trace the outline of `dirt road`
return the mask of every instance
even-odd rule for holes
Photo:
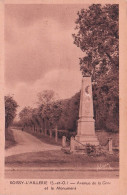
[[[40,140],[33,136],[23,131],[18,130],[14,129],[12,129],[15,141],[17,142],[17,145],[13,147],[6,150],[5,152],[5,156],[9,156],[23,153],[32,152],[46,151],[51,150],[60,150],[61,148],[60,146],[56,146],[44,143],[40,141]]]

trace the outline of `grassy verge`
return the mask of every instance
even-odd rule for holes
[[[5,162],[6,166],[17,167],[59,167],[59,168],[62,167],[88,167],[92,168],[97,167],[98,164],[105,165],[109,164],[111,168],[112,167],[118,167],[119,165],[119,160],[118,155],[114,154],[115,155],[110,155],[108,154],[97,157],[88,156],[79,154],[67,154],[62,151],[56,151],[49,151],[37,152],[25,153],[23,154],[6,157]]]
[[[16,142],[14,138],[13,133],[11,129],[9,129],[7,130],[6,128],[5,133],[5,149],[11,148],[12,147],[16,145]]]

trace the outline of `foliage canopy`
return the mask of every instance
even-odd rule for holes
[[[16,111],[18,106],[17,102],[14,100],[12,96],[5,96],[4,100],[5,98],[5,127],[8,128],[12,123],[16,115]]]
[[[98,4],[93,4],[87,9],[83,9],[79,12],[78,13],[78,17],[76,21],[76,26],[77,34],[73,34],[74,42],[84,53],[85,51],[85,56],[82,58],[80,58],[80,68],[84,76],[87,72],[92,76],[96,75],[96,77],[100,76],[100,74],[108,74],[109,71],[118,71],[119,61],[119,27],[118,29],[119,21],[119,9],[117,4],[108,4],[104,5]]]

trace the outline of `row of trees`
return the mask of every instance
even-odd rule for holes
[[[61,129],[76,130],[76,123],[78,118],[79,104],[79,93],[70,99],[60,100],[55,100],[55,93],[51,90],[44,90],[43,92],[38,94],[38,104],[37,108],[25,107],[19,114],[20,120],[20,124],[22,124],[22,126],[26,127],[30,126],[32,128],[36,129],[36,127],[40,129],[52,129],[56,127],[57,125],[58,129]]]
[[[60,129],[66,129],[72,131],[76,131],[77,127],[77,123],[79,110],[80,96],[80,92],[79,92],[72,97],[73,98],[62,100],[55,100],[54,95],[56,94],[52,91],[47,91],[44,91],[37,96],[39,96],[38,100],[38,104],[37,108],[25,107],[19,114],[20,120],[18,123],[20,126],[28,128],[29,127],[34,128],[35,131],[37,127],[41,132],[42,130],[47,129],[52,129],[56,127],[57,124],[59,130]],[[100,86],[93,86],[94,112],[95,110],[95,121],[96,129],[103,129],[111,131],[117,132],[119,128],[119,107],[118,96],[117,92],[113,97],[112,89],[113,91],[112,86],[108,89],[104,84],[104,86],[100,88]],[[18,106],[15,100],[10,96],[6,96],[5,99],[5,110],[6,128],[8,128],[12,123],[16,115],[16,110]],[[40,95],[42,99],[40,101]],[[42,100],[43,98],[43,104],[42,102],[41,104]],[[54,94],[52,97],[51,94]]]
[[[73,131],[76,132],[77,128],[77,123],[79,112],[80,96],[80,92],[77,92],[72,98],[63,100],[54,100],[50,99],[47,103],[41,104],[36,108],[26,107],[19,113],[20,121],[20,123],[22,126],[27,128],[30,127],[36,131],[36,128],[40,131],[47,129],[54,129],[57,125],[58,129]],[[112,85],[109,89],[108,87],[104,85],[104,86],[100,88],[100,86],[93,86],[94,111],[95,121],[95,125],[96,129],[103,129],[108,131],[117,132],[118,132],[119,128],[119,106],[118,97],[112,96]],[[46,98],[49,94],[53,93],[52,91],[48,90],[44,91],[43,91],[41,95]],[[45,99],[44,102],[46,102]]]

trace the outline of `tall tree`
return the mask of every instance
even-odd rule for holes
[[[19,115],[20,121],[21,121],[23,126],[25,126],[32,125],[33,121],[32,120],[32,113],[33,109],[32,108],[28,106],[29,107],[25,107],[20,111]]]
[[[105,128],[109,130],[118,131],[119,121],[119,8],[118,4],[108,4],[104,5],[98,4],[93,4],[87,9],[82,9],[78,13],[78,17],[76,21],[76,28],[77,33],[73,34],[74,42],[84,53],[84,57],[80,59],[80,69],[83,75],[87,76],[91,75],[92,79],[97,81],[97,85],[93,86],[94,104],[95,112],[96,124],[100,125],[96,128]],[[102,126],[99,124],[103,124]]]
[[[59,97],[58,96],[53,90],[43,90],[43,91],[37,94],[38,102],[37,101],[38,107],[38,113],[39,117],[43,120],[44,127],[47,128],[47,124],[48,126],[50,122],[51,125],[51,118],[53,119],[52,111],[54,102],[58,102],[55,100]]]
[[[39,106],[48,104],[49,103],[56,100],[57,98],[57,94],[52,90],[43,90],[43,91],[38,93],[37,96],[38,100],[37,103]]]
[[[8,128],[12,123],[16,115],[17,108],[18,106],[17,102],[12,98],[14,97],[7,95],[9,96],[5,96],[5,127]]]
[[[76,26],[77,34],[73,34],[74,40],[74,44],[76,44],[84,53],[85,51],[85,55],[84,57],[80,59],[80,67],[83,74],[84,75],[88,73],[89,74],[93,76],[96,74],[96,78],[97,77],[103,74],[108,74],[110,70],[111,71],[118,71],[119,63],[119,27],[118,29],[119,22],[118,24],[119,18],[119,8],[117,4],[108,4],[104,5],[98,4],[93,4],[87,9],[83,9],[79,12],[78,13],[78,17],[76,21]]]

